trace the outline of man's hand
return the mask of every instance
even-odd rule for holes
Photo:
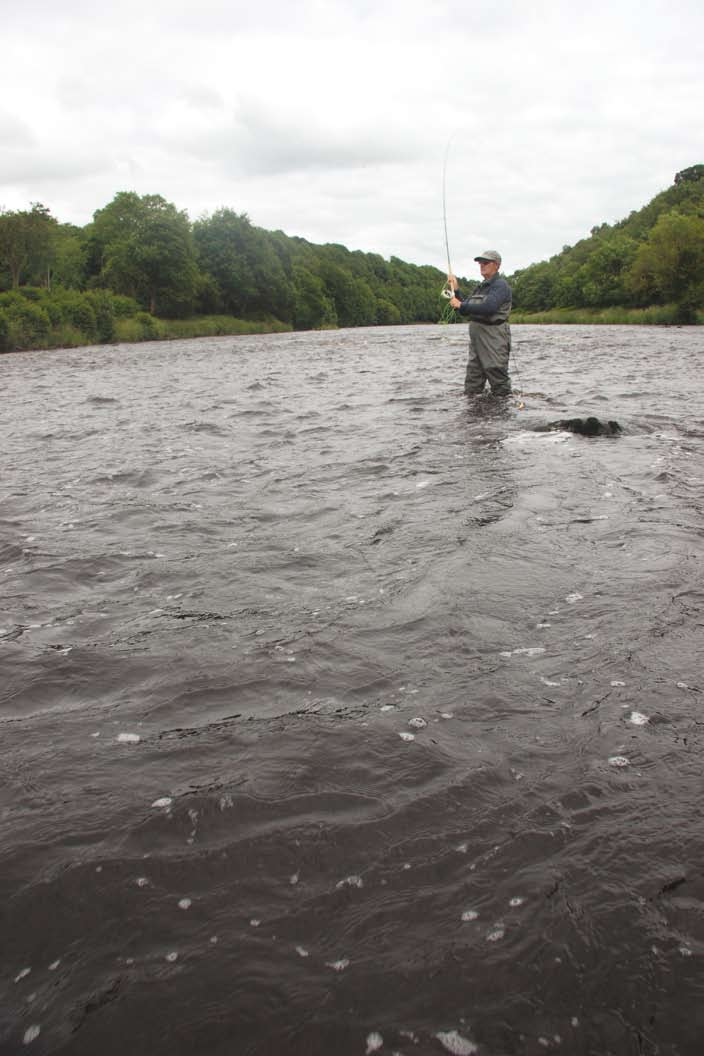
[[[456,278],[453,273],[448,273],[448,284],[452,290],[457,290],[459,284]]]
[[[458,309],[462,303],[457,297],[453,296],[449,301],[450,306],[454,309]]]

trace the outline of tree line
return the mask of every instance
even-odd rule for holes
[[[210,332],[227,332],[237,319],[268,329],[306,329],[437,322],[446,317],[446,303],[439,297],[446,277],[441,270],[331,244],[320,245],[253,225],[247,214],[226,207],[195,220],[160,196],[120,192],[83,227],[58,222],[45,205],[35,202],[28,210],[0,211],[0,348],[40,347],[51,330],[55,342],[80,343],[81,336],[90,342],[162,336],[157,320],[222,319]],[[593,227],[589,236],[549,259],[510,274],[515,309],[525,316],[555,309],[602,309],[672,304],[676,321],[693,323],[704,306],[704,165],[698,164],[678,172],[671,187],[620,222]],[[462,290],[471,290],[475,282],[463,278]]]
[[[646,206],[613,225],[604,223],[591,229],[590,237],[568,246],[547,261],[534,264],[515,273],[511,278],[515,307],[529,314],[562,308],[608,308],[614,306],[642,308],[654,305],[674,304],[676,322],[695,322],[698,310],[704,309],[704,164],[696,164],[677,173],[672,186],[654,197]]]
[[[0,213],[0,291],[0,311],[13,290],[23,292],[26,288],[95,293],[103,291],[131,299],[140,310],[167,319],[219,314],[250,320],[276,320],[289,328],[304,329],[439,321],[444,307],[440,294],[446,276],[436,267],[412,265],[392,256],[388,261],[378,254],[351,251],[338,244],[314,245],[304,239],[255,227],[247,215],[225,207],[192,223],[186,213],[160,196],[120,192],[84,228],[58,222],[43,204],[34,204],[29,210]]]

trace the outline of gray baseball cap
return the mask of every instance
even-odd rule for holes
[[[498,251],[490,249],[475,257],[474,260],[478,262],[487,262],[485,261],[495,262],[500,265],[502,260],[500,253]]]

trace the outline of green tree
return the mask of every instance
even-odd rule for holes
[[[286,323],[292,321],[294,313],[294,290],[292,281],[285,269],[279,249],[280,244],[267,232],[254,226],[246,214],[238,214],[231,209],[221,208],[209,217],[205,217],[195,223],[193,233],[201,269],[214,279],[218,292],[221,309],[237,316],[250,317],[273,314]]]
[[[639,246],[626,279],[627,285],[641,304],[647,304],[653,299],[662,303],[673,302],[678,305],[680,319],[684,322],[694,321],[697,309],[704,306],[704,217],[684,215],[675,209],[660,216],[646,241]]]
[[[47,281],[52,252],[52,237],[56,222],[47,208],[40,203],[33,203],[29,211],[0,212],[0,259],[10,273],[12,289],[20,287],[22,279],[31,279],[39,277],[41,281]]]
[[[301,265],[294,265],[293,274],[295,285],[295,304],[293,322],[297,330],[332,328],[337,326],[338,322],[333,302],[328,295],[324,284],[320,277]]]
[[[635,257],[638,245],[634,239],[622,234],[616,234],[604,239],[599,239],[586,261],[578,270],[574,278],[575,285],[581,292],[581,303],[590,306],[607,306],[624,304],[630,297],[625,285],[625,276]]]
[[[197,283],[197,266],[188,215],[158,195],[137,196],[134,192],[119,192],[107,206],[95,213],[90,232],[92,258],[99,260],[98,284],[135,298],[154,315],[158,310],[165,315],[187,314],[192,311]]]

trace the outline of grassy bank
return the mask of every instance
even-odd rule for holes
[[[627,325],[681,325],[680,309],[675,305],[663,305],[644,308],[625,308],[621,307],[572,309],[568,308],[553,309],[537,313],[526,313],[515,309],[511,315],[511,322],[519,324],[526,323],[538,324]],[[695,320],[698,325],[704,324],[704,311],[699,311]]]
[[[144,312],[137,316],[116,321],[114,342],[134,343],[147,340],[171,340],[201,337],[255,334],[290,331],[291,327],[273,318],[263,321],[250,321],[222,315],[203,316],[180,320],[156,318]]]
[[[275,332],[290,330],[289,326],[272,317],[255,321],[220,315],[210,315],[187,319],[161,319],[147,313],[131,298],[115,295],[106,290],[85,291],[61,290],[49,291],[39,288],[23,287],[0,294],[0,352],[61,348],[113,343]]]

